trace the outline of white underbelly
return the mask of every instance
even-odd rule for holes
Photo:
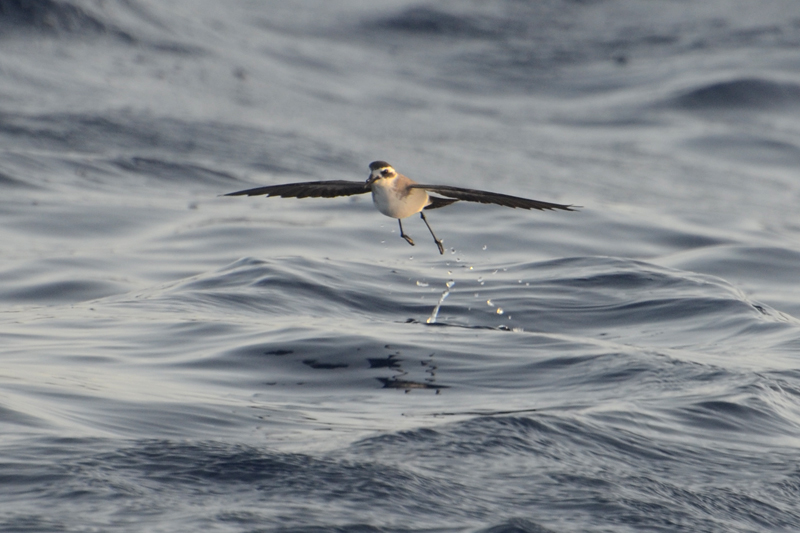
[[[421,211],[429,202],[428,196],[427,192],[421,189],[410,189],[405,196],[397,196],[393,188],[385,186],[377,186],[373,183],[372,192],[372,196],[374,204],[379,211],[388,217],[400,219],[408,217]]]

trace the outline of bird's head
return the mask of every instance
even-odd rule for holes
[[[371,184],[377,180],[382,179],[390,179],[396,177],[397,173],[386,161],[375,161],[370,163],[369,167],[371,171],[370,175],[367,180],[367,184]]]

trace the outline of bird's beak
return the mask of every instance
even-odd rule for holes
[[[378,179],[377,177],[372,174],[369,174],[371,175],[367,178],[366,183],[367,185],[371,185],[372,183]]]

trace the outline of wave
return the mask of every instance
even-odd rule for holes
[[[707,84],[688,91],[672,99],[672,105],[681,109],[694,110],[756,109],[766,109],[800,105],[800,84],[773,81],[759,78],[741,78]]]

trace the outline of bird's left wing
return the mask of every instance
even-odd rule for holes
[[[446,197],[464,201],[499,205],[514,208],[548,210],[558,210],[573,211],[576,206],[552,203],[485,191],[448,186],[418,184],[409,185],[409,188],[423,189],[427,191],[439,194]]]
[[[325,198],[363,194],[370,192],[371,188],[364,181],[331,180],[325,181],[293,183],[260,187],[229,193],[223,196],[255,196],[259,195],[303,198],[309,197],[316,198],[320,197]]]

